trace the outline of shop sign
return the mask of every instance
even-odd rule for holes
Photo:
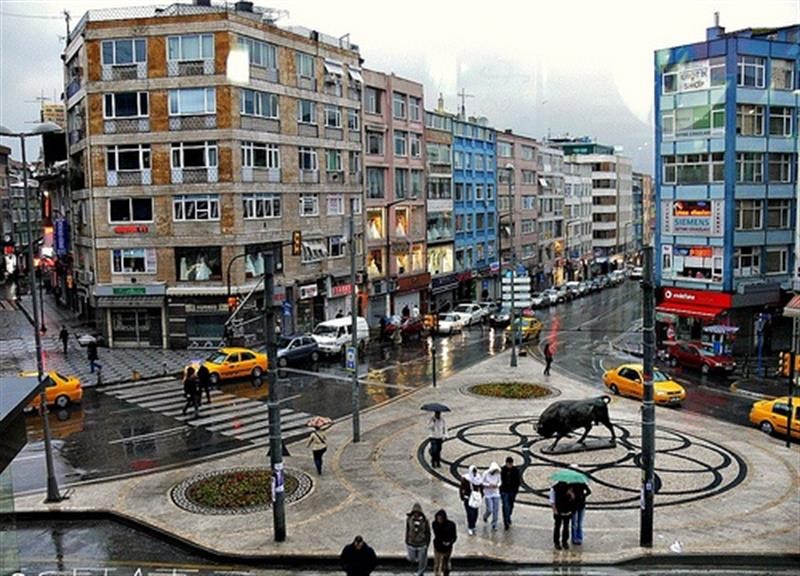
[[[431,282],[431,288],[435,290],[444,286],[452,285],[458,282],[458,274],[449,274],[447,275],[434,277]]]
[[[112,287],[112,295],[116,296],[139,295],[146,295],[147,291],[146,287],[142,286],[126,286],[122,287]]]
[[[352,293],[352,284],[344,284],[340,285],[333,286],[331,290],[332,294],[331,295],[333,298],[346,296]]]
[[[684,92],[706,90],[710,88],[710,79],[709,62],[707,60],[684,64],[680,69],[678,75],[678,92]]]
[[[299,290],[299,296],[301,300],[313,298],[318,295],[318,288],[316,284],[310,284],[312,285],[301,286]]]
[[[668,235],[689,235],[722,236],[724,232],[723,204],[719,201],[689,201],[679,200],[677,201],[668,201],[663,203],[662,231]]]
[[[397,280],[397,293],[403,293],[423,290],[427,290],[430,283],[430,273],[424,273],[413,276],[402,277]]]
[[[460,282],[464,282],[468,281],[472,279],[472,270],[468,270],[457,274],[457,281]]]
[[[150,228],[146,225],[124,225],[122,226],[117,226],[113,228],[114,233],[119,234],[148,233]]]
[[[54,245],[55,253],[59,256],[63,256],[67,254],[69,250],[69,223],[65,218],[60,218],[55,221]]]
[[[185,311],[188,313],[220,312],[228,312],[227,303],[213,304],[212,303],[206,304],[193,304],[187,303],[185,306]]]
[[[663,297],[663,302],[678,303],[684,303],[693,305],[713,307],[726,309],[731,307],[732,301],[732,296],[728,293],[676,288],[664,288],[662,293]]]

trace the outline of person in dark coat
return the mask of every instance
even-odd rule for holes
[[[586,499],[591,493],[591,489],[583,483],[570,484],[575,496],[575,503],[571,526],[572,541],[573,545],[581,545],[583,538],[583,522],[586,504]]]
[[[96,369],[102,369],[102,366],[98,362],[99,357],[98,355],[97,346],[96,342],[93,340],[88,343],[87,348],[87,357],[89,361],[90,365],[90,369],[91,373],[94,373]]]
[[[544,375],[550,375],[550,370],[553,359],[553,355],[551,347],[550,342],[546,342],[544,347],[543,354],[544,352],[545,364]]]
[[[362,536],[358,535],[351,544],[346,545],[341,553],[340,558],[342,568],[347,576],[369,576],[375,568],[377,563],[377,558],[373,549],[363,540]]]
[[[200,402],[201,404],[203,392],[205,391],[207,403],[211,404],[211,381],[210,372],[206,366],[202,363],[197,372],[197,376],[199,387],[198,393]]]
[[[69,334],[65,326],[62,326],[59,335],[59,339],[62,343],[64,356],[67,356],[68,352],[68,348]]]
[[[565,482],[557,482],[550,490],[550,495],[549,500],[553,510],[554,524],[553,539],[556,550],[569,549],[570,527],[570,521],[574,510],[575,502],[575,498],[573,490],[571,486]]]
[[[183,382],[183,390],[186,401],[182,411],[184,416],[189,408],[193,408],[195,418],[199,417],[199,412],[200,396],[198,386],[198,380],[194,368],[190,366],[186,370]]]
[[[432,525],[434,536],[433,544],[434,550],[434,572],[435,576],[448,576],[450,573],[450,558],[452,554],[453,546],[457,538],[456,524],[447,518],[446,510],[440,509],[435,515]]]
[[[514,465],[512,457],[507,457],[504,465],[501,469],[501,483],[500,492],[502,504],[502,511],[505,530],[508,530],[512,523],[512,516],[514,505],[520,486],[520,470]]]

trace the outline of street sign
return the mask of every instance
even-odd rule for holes
[[[351,372],[355,372],[356,368],[356,350],[353,346],[348,346],[346,350],[346,370]]]

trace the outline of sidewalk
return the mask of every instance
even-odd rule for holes
[[[466,557],[529,564],[572,563],[603,564],[652,555],[800,555],[800,462],[796,444],[792,449],[754,429],[735,426],[679,410],[657,408],[656,466],[660,487],[656,502],[653,550],[639,548],[639,504],[640,471],[633,462],[640,442],[639,402],[613,397],[609,409],[619,440],[613,449],[561,455],[542,454],[544,442],[532,428],[538,414],[554,400],[595,396],[599,392],[556,373],[543,382],[553,389],[554,396],[535,400],[502,400],[474,396],[466,390],[472,384],[522,380],[543,383],[541,363],[529,356],[520,358],[519,369],[508,368],[508,354],[501,354],[429,388],[400,397],[361,415],[362,442],[353,445],[349,418],[331,427],[324,476],[316,476],[309,451],[299,442],[288,446],[291,456],[284,458],[288,470],[313,481],[308,495],[287,506],[287,541],[273,543],[271,511],[237,515],[203,515],[180,509],[169,496],[172,487],[196,475],[232,467],[268,465],[263,448],[180,469],[76,487],[68,500],[56,505],[45,505],[41,494],[16,498],[16,511],[107,511],[230,559],[332,558],[359,532],[374,547],[381,559],[404,557],[404,516],[418,500],[429,518],[442,507],[459,526],[454,563],[458,568]],[[456,486],[459,477],[471,463],[485,469],[493,460],[502,464],[506,454],[527,465],[511,531],[494,531],[479,519],[476,536],[468,536]],[[560,552],[552,550],[552,516],[546,500],[551,472],[568,464],[577,464],[592,478],[583,546]],[[443,448],[443,468],[431,469],[426,449],[426,414],[418,406],[429,401],[445,402],[453,411],[445,415],[451,433]],[[599,425],[590,437],[606,438],[609,432]]]

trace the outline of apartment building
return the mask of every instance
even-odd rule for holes
[[[454,266],[455,250],[454,241],[455,237],[454,218],[452,161],[452,145],[453,117],[444,111],[441,95],[437,111],[425,111],[425,126],[424,139],[426,151],[427,270],[431,274],[430,309],[436,311],[450,310],[457,300],[458,277]]]
[[[496,293],[496,275],[491,266],[496,260],[497,219],[496,206],[497,180],[496,131],[489,126],[485,118],[465,118],[463,112],[453,122],[453,183],[455,226],[455,270],[458,274],[459,284],[458,298],[463,300],[486,299]]]
[[[700,337],[706,324],[727,324],[740,327],[736,342],[744,351],[766,321],[757,317],[768,306],[779,305],[797,264],[794,248],[798,233],[797,209],[798,195],[798,92],[800,73],[800,25],[768,29],[755,27],[727,33],[717,20],[700,42],[656,51],[655,56],[656,163],[656,270],[660,327],[672,325],[679,337]]]
[[[565,199],[564,178],[564,152],[546,143],[539,145],[537,152],[537,163],[539,176],[538,217],[539,244],[538,249],[538,257],[540,264],[534,277],[536,289],[540,289],[561,284],[566,280],[567,261],[565,255],[564,206]]]
[[[0,264],[0,277],[4,277],[6,273],[11,273],[16,265],[14,253],[14,237],[12,233],[12,220],[10,186],[9,160],[11,152],[11,148],[0,145],[0,237],[3,254]]]
[[[633,172],[632,177],[632,210],[633,232],[633,240],[631,248],[633,252],[638,254],[646,243],[649,227],[652,223],[650,216],[650,207],[653,206],[652,196],[653,192],[652,181],[652,176],[643,173]]]
[[[563,169],[564,173],[564,239],[567,275],[567,280],[581,280],[589,277],[589,266],[592,256],[592,170],[590,165],[571,161],[573,157],[569,156],[564,159]]]
[[[371,321],[383,316],[401,313],[405,307],[427,310],[430,276],[427,270],[426,243],[426,226],[424,182],[425,166],[423,86],[419,83],[381,72],[365,69],[363,98],[365,190],[366,238],[366,270],[369,283],[369,314]]]
[[[249,2],[213,6],[206,0],[188,4],[89,11],[71,33],[63,56],[72,195],[72,259],[78,294],[112,346],[217,347],[222,341],[230,309],[238,308],[233,334],[247,342],[256,337],[262,300],[263,253],[272,253],[277,264],[275,299],[283,332],[309,330],[317,322],[349,308],[350,280],[346,223],[350,206],[361,214],[361,120],[362,76],[358,48],[347,40],[300,28],[281,28],[272,20],[270,11],[256,8]]]

